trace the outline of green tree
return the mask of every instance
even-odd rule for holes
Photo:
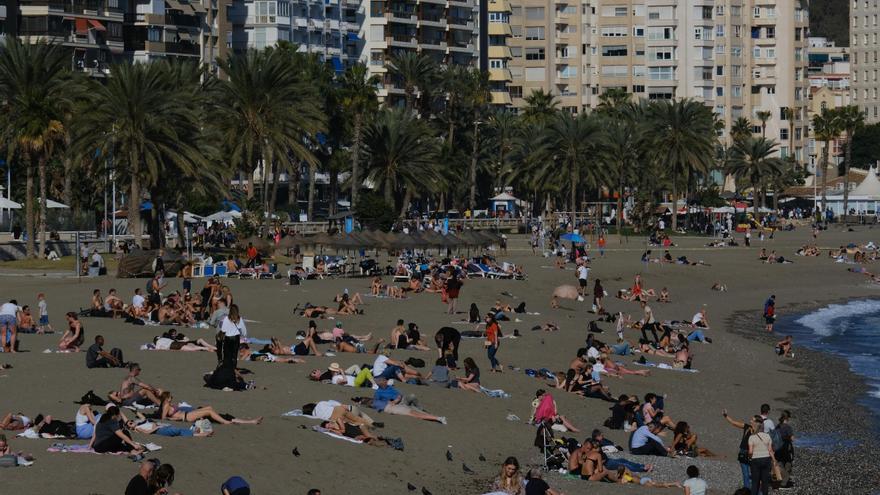
[[[763,138],[750,138],[735,144],[727,172],[739,179],[745,180],[751,185],[753,193],[753,217],[758,220],[758,197],[762,183],[782,174],[786,165],[786,161],[775,156],[778,150],[776,142]]]
[[[529,96],[525,97],[526,106],[523,111],[523,117],[526,122],[533,123],[537,122],[546,124],[555,116],[558,111],[559,101],[553,94],[542,89],[534,90]]]
[[[590,161],[600,136],[600,128],[596,118],[583,113],[575,116],[568,112],[560,112],[551,121],[546,130],[545,138],[548,143],[548,149],[552,154],[548,163],[552,163],[552,167],[545,170],[543,175],[546,179],[567,181],[569,196],[568,205],[572,215],[572,222],[576,224],[577,218],[577,190],[583,183],[598,188],[603,181],[602,171],[595,162]]]
[[[66,120],[74,104],[79,87],[69,69],[69,55],[61,46],[42,43],[32,44],[23,44],[16,38],[7,36],[5,44],[0,53],[0,108],[4,114],[4,125],[0,131],[3,141],[9,146],[8,157],[19,149],[26,167],[26,228],[27,236],[26,253],[28,257],[35,257],[34,235],[35,231],[33,179],[33,169],[36,164],[39,181],[39,233],[40,243],[39,256],[43,258],[46,245],[47,169],[49,161],[54,158],[57,145],[65,140],[66,132]]]
[[[841,128],[846,134],[846,150],[844,174],[843,211],[844,219],[849,211],[848,205],[849,201],[849,172],[852,161],[853,138],[864,128],[865,122],[865,118],[863,113],[857,106],[849,105],[838,109],[837,112]]]
[[[517,136],[521,129],[521,121],[517,115],[506,109],[496,109],[488,116],[487,125],[488,142],[492,152],[496,156],[491,160],[495,162],[495,173],[492,174],[495,180],[494,187],[502,188],[507,185],[505,179],[510,173],[509,165]]]
[[[755,115],[761,121],[761,125],[762,137],[766,138],[766,131],[767,121],[772,118],[772,113],[769,111],[764,110],[760,111],[757,111]]]
[[[416,97],[415,93],[428,83],[434,76],[437,70],[437,64],[427,55],[410,51],[406,51],[393,56],[388,64],[388,68],[392,74],[400,79],[404,88],[406,108],[409,112],[414,110]]]
[[[651,105],[648,110],[646,136],[647,140],[646,145],[650,151],[651,158],[663,166],[671,185],[673,213],[672,228],[677,229],[677,207],[678,201],[677,186],[682,175],[689,177],[692,172],[707,174],[714,161],[717,136],[714,130],[714,121],[711,111],[703,104],[693,100],[687,99],[674,101],[659,101]]]
[[[875,167],[880,155],[880,122],[874,124],[866,125],[862,130],[853,136],[852,166],[857,168],[868,169]]]
[[[641,154],[640,134],[636,121],[623,116],[602,119],[601,126],[603,131],[598,150],[598,157],[609,172],[615,173],[617,177],[617,216],[616,221],[618,235],[622,226],[623,218],[623,196],[630,178],[637,173]]]
[[[96,157],[103,162],[104,157],[111,157],[119,180],[129,185],[129,229],[138,245],[142,244],[142,232],[140,214],[143,188],[149,189],[171,173],[192,174],[205,163],[202,149],[191,138],[198,135],[202,123],[190,91],[178,87],[180,80],[171,76],[168,62],[155,62],[148,64],[120,64],[112,66],[110,75],[104,83],[89,81],[87,101],[76,115],[72,128],[72,145],[78,156],[93,163]]]
[[[419,191],[430,190],[432,183],[437,177],[434,159],[436,152],[436,143],[428,126],[422,119],[418,119],[408,111],[401,109],[384,109],[379,112],[371,124],[367,127],[364,138],[364,146],[367,159],[367,178],[383,191],[385,201],[391,208],[395,206],[395,193],[399,190],[403,190],[405,195],[411,197]],[[408,206],[405,198],[401,210],[405,211]]]
[[[752,124],[746,117],[739,117],[732,123],[730,133],[734,145],[737,141],[742,141],[752,136]]]
[[[351,143],[351,197],[350,201],[352,210],[356,207],[361,182],[359,164],[365,118],[375,112],[378,106],[376,87],[380,79],[374,75],[370,75],[366,65],[359,63],[349,67],[343,75],[341,80],[342,94],[342,105],[346,112],[350,116],[352,121],[353,133]]]
[[[823,109],[821,113],[813,116],[812,123],[816,139],[823,142],[823,151],[821,164],[822,186],[822,211],[824,212],[827,208],[827,173],[831,143],[838,137],[843,130],[837,112],[833,110]]]

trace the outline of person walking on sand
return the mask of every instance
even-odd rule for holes
[[[445,290],[446,288],[446,294],[448,306],[447,314],[455,314],[456,310],[456,301],[459,296],[460,290],[463,284],[462,282],[454,272],[451,272],[447,280]]]
[[[490,364],[490,371],[495,372],[501,372],[503,369],[496,357],[496,355],[500,345],[500,326],[491,312],[486,317],[486,339],[485,344],[487,348],[487,354]]]
[[[763,314],[765,322],[765,329],[769,332],[773,332],[773,327],[776,317],[775,302],[776,296],[772,294],[764,304]]]

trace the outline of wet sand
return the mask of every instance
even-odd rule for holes
[[[315,421],[280,416],[308,402],[331,399],[346,402],[369,391],[309,382],[307,372],[338,362],[344,367],[373,361],[370,356],[350,354],[308,358],[308,364],[247,363],[258,389],[244,392],[223,392],[202,388],[201,374],[212,370],[216,357],[210,353],[146,352],[137,349],[164,330],[160,327],[128,325],[119,320],[84,318],[87,343],[97,334],[105,335],[107,349],[120,346],[127,360],[142,363],[144,381],[173,391],[176,399],[245,417],[266,416],[261,426],[218,426],[212,439],[137,437],[164,446],[155,456],[177,468],[174,490],[186,494],[214,493],[229,475],[247,477],[256,493],[303,493],[315,486],[327,494],[355,493],[366,494],[407,493],[407,482],[438,495],[484,493],[507,456],[516,455],[524,465],[539,462],[532,427],[526,424],[535,390],[548,387],[543,381],[509,370],[502,374],[483,373],[483,386],[513,394],[505,400],[456,390],[400,385],[401,392],[417,394],[426,410],[449,418],[446,426],[404,417],[375,414],[387,426],[378,433],[405,440],[405,452],[348,443],[308,430]],[[714,344],[693,344],[695,374],[656,370],[648,377],[604,378],[613,394],[666,393],[666,412],[675,420],[687,420],[703,446],[723,457],[705,464],[710,488],[731,493],[740,477],[736,457],[740,433],[721,419],[722,407],[738,420],[756,412],[763,401],[772,404],[774,417],[781,408],[798,409],[798,392],[808,388],[808,375],[780,360],[766,342],[739,331],[759,327],[759,320],[730,319],[736,313],[746,311],[759,315],[764,299],[775,293],[781,313],[789,305],[879,295],[880,288],[827,258],[827,248],[873,240],[880,231],[859,226],[854,233],[835,228],[819,236],[826,255],[814,259],[794,256],[796,248],[812,239],[808,228],[782,233],[751,248],[704,248],[705,238],[677,238],[671,254],[704,261],[713,266],[645,265],[639,261],[645,239],[609,240],[606,256],[593,261],[589,286],[598,277],[611,297],[604,299],[608,311],[625,311],[639,319],[639,305],[613,298],[618,289],[631,286],[634,274],[642,273],[645,288],[669,287],[671,304],[651,303],[658,320],[688,319],[706,303]],[[526,300],[528,311],[541,313],[501,324],[506,336],[518,329],[523,337],[503,340],[497,357],[506,366],[563,370],[587,336],[589,302],[565,301],[562,309],[550,310],[549,294],[557,284],[576,284],[575,271],[554,269],[552,259],[533,256],[525,238],[513,236],[506,259],[525,265],[528,281],[469,280],[462,289],[460,312],[474,301],[483,312],[499,299],[514,305]],[[14,365],[0,377],[0,410],[72,420],[79,397],[91,388],[101,395],[117,387],[125,373],[120,370],[87,370],[83,354],[42,354],[43,349],[55,347],[59,336],[25,335],[21,347],[31,352],[0,356],[0,361]],[[45,452],[53,440],[11,439],[12,448],[34,453],[38,460],[33,467],[3,470],[0,491],[14,493],[120,494],[138,467],[123,457]],[[290,287],[282,281],[226,280],[243,312],[251,336],[294,342],[296,331],[306,329],[307,320],[291,313],[298,303],[328,304],[341,290],[369,293],[369,279],[327,279]],[[20,304],[36,305],[36,292],[46,292],[53,326],[60,329],[64,312],[87,306],[92,289],[116,287],[125,300],[146,280],[67,279],[33,276],[0,277],[0,299],[17,298]],[[404,301],[366,298],[365,315],[341,317],[348,332],[387,338],[397,318],[416,322],[427,342],[439,328],[467,315],[448,316],[437,294],[419,294]],[[582,430],[581,439],[607,419],[609,403],[555,392],[560,411]],[[641,493],[645,488],[571,481],[549,472],[544,478],[567,493]],[[654,478],[663,481],[683,480],[688,458],[667,462]],[[473,356],[482,369],[489,367],[481,339],[464,339],[461,356]],[[756,260],[761,245],[793,259],[796,263],[767,265]],[[394,351],[394,358],[420,357],[431,364],[436,352]],[[531,327],[551,320],[562,328],[556,333],[532,332]],[[211,338],[214,332],[204,329],[180,329],[190,337]],[[606,430],[607,437],[625,446],[627,434]],[[614,341],[613,324],[605,324],[600,340]],[[728,285],[728,293],[709,290],[715,280]],[[846,466],[823,466],[845,476]],[[328,330],[336,321],[322,320],[318,327]],[[462,461],[477,473],[463,474]],[[180,280],[171,279],[169,287],[180,288]],[[523,419],[519,422],[506,420],[510,413]],[[628,331],[628,339],[635,341],[639,332]],[[295,446],[302,455],[295,458],[290,452]],[[455,461],[445,460],[447,448]]]

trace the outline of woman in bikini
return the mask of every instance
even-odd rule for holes
[[[631,370],[622,365],[619,364],[608,358],[608,354],[602,354],[599,359],[603,366],[606,373],[610,376],[614,376],[622,378],[625,375],[631,375],[648,376],[651,372],[648,370]]]
[[[160,395],[160,420],[191,422],[201,419],[206,418],[221,424],[260,424],[264,418],[260,417],[253,419],[249,419],[235,418],[229,415],[220,415],[211,406],[197,408],[173,406],[171,402],[174,398],[170,392],[166,391]]]
[[[587,440],[579,451],[581,458],[581,470],[580,475],[582,479],[592,481],[607,481],[613,483],[617,481],[617,473],[610,471],[604,468],[602,457],[599,451],[598,444],[593,440]]]
[[[691,432],[688,422],[679,421],[674,428],[674,435],[673,446],[677,454],[686,456],[695,457],[699,456],[704,457],[716,457],[716,455],[707,449],[696,446],[698,438],[696,434]]]

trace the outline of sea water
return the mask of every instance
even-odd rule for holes
[[[880,300],[872,299],[860,299],[841,304],[833,304],[809,313],[780,317],[774,332],[781,338],[785,335],[792,335],[794,339],[794,352],[797,357],[797,348],[801,346],[838,355],[848,360],[851,371],[865,378],[869,388],[868,393],[859,400],[875,414],[875,428],[880,428],[880,367]],[[820,439],[815,439],[817,444],[826,444]]]

